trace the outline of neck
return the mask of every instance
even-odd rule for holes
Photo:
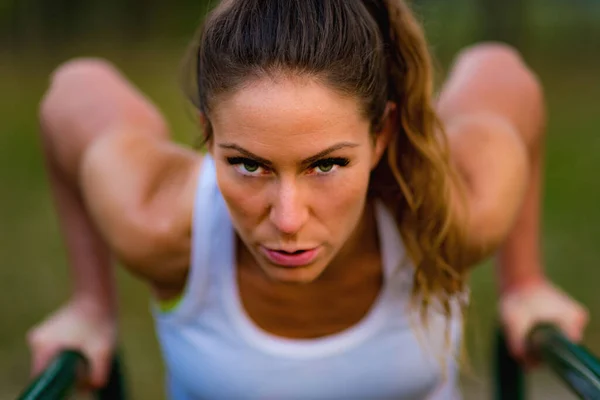
[[[377,227],[377,222],[375,216],[374,203],[370,200],[365,206],[365,210],[362,217],[354,231],[342,248],[325,270],[319,279],[337,279],[349,273],[356,273],[356,268],[348,268],[352,265],[360,264],[358,267],[368,268],[373,267],[372,263],[365,263],[364,260],[372,259],[372,254],[379,254],[379,241]],[[380,268],[380,265],[376,265],[375,268]]]

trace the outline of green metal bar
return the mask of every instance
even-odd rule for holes
[[[109,377],[106,386],[98,390],[96,394],[96,400],[125,400],[127,397],[126,393],[123,368],[121,359],[117,354],[113,359]]]
[[[523,370],[521,366],[511,355],[508,348],[503,328],[498,328],[495,343],[494,372],[495,380],[494,395],[493,400],[525,400],[525,378]]]
[[[538,358],[553,371],[555,375],[563,381],[575,395],[584,400],[600,400],[600,360],[582,345],[575,344],[565,337],[557,327],[551,324],[540,324],[533,328],[528,336],[528,351],[534,356]],[[495,400],[525,400],[525,374],[520,364],[512,358],[507,347],[503,329],[499,327],[497,337],[495,363]]]
[[[85,357],[80,352],[72,350],[67,350],[60,353],[42,373],[32,381],[24,391],[19,396],[16,400],[61,400],[66,399],[68,395],[72,393],[76,385],[78,378],[84,374],[88,367],[88,363]],[[107,385],[103,388],[99,389],[95,394],[96,400],[125,400],[126,398],[122,367],[120,358],[117,354],[113,360],[109,378]]]
[[[18,400],[64,399],[72,390],[77,380],[77,374],[83,368],[87,368],[86,361],[81,353],[74,351],[64,351],[47,367],[43,373],[38,376],[18,398]]]
[[[582,399],[600,399],[600,361],[585,347],[571,342],[555,327],[549,324],[543,324],[533,329],[529,337],[529,347],[533,354],[541,358],[544,363],[552,369],[559,378],[577,395]]]

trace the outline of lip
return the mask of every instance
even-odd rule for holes
[[[319,247],[304,250],[298,254],[290,254],[281,250],[276,250],[261,246],[261,251],[269,260],[271,262],[276,265],[286,267],[302,267],[310,264],[318,257]],[[293,250],[287,250],[291,253]]]

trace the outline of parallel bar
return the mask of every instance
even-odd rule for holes
[[[494,400],[525,400],[525,376],[520,364],[510,355],[503,329],[500,327],[497,332],[495,347],[494,369],[495,385]]]
[[[534,355],[538,357],[555,372],[558,377],[576,394],[582,399],[600,399],[600,361],[585,347],[571,342],[554,326],[546,324],[540,325],[533,329],[529,337],[529,347]]]
[[[600,360],[585,347],[574,343],[564,336],[558,328],[551,324],[540,324],[532,329],[528,336],[528,351],[534,356],[539,359],[554,372],[555,376],[562,380],[572,392],[581,399],[588,400],[600,400]],[[495,375],[495,400],[524,400],[526,393],[524,372],[520,364],[510,355],[502,328],[498,328],[494,369]]]
[[[43,400],[41,399],[53,400],[64,399],[73,389],[77,381],[78,373],[81,373],[82,368],[87,369],[87,363],[84,356],[80,353],[76,351],[64,351],[46,368],[42,374],[38,376],[18,398],[18,400]]]
[[[21,393],[17,400],[65,400],[73,391],[77,383],[79,377],[83,376],[87,372],[88,366],[88,362],[82,353],[72,350],[68,350],[60,353],[44,371],[30,383],[26,389]],[[120,357],[116,354],[113,361],[107,386],[94,393],[97,400],[126,400],[126,394]]]

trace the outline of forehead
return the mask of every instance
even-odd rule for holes
[[[309,77],[294,76],[274,78],[270,77],[254,81],[235,92],[216,101],[211,116],[215,143],[234,142],[245,145],[287,147],[317,148],[341,141],[365,142],[369,140],[369,122],[361,113],[358,100],[349,96],[344,96]]]

